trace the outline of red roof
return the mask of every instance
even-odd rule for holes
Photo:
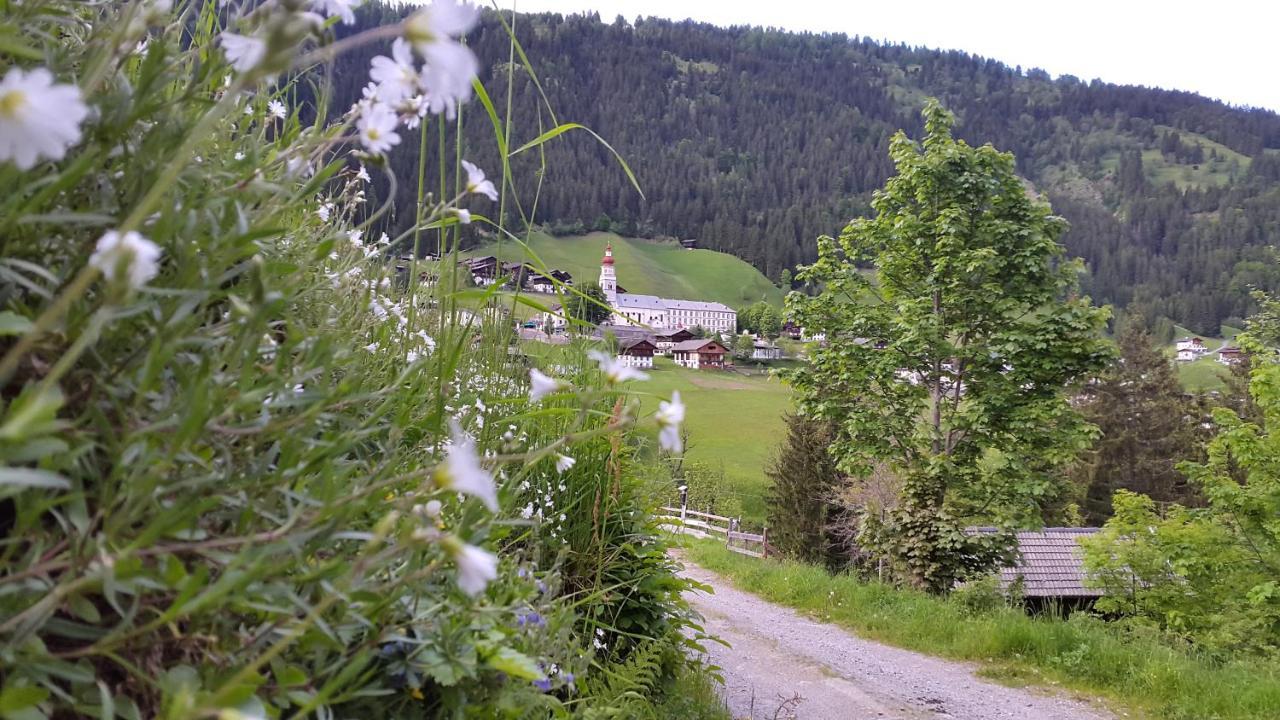
[[[612,251],[611,242],[606,247],[605,255],[602,260],[602,265],[613,265],[614,263],[612,256]]]

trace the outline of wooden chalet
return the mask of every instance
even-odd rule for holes
[[[652,368],[656,346],[647,339],[641,338],[627,341],[620,343],[618,357],[619,361],[628,366],[643,368]]]
[[[1080,607],[1089,605],[1104,594],[1101,589],[1089,586],[1083,564],[1083,552],[1078,540],[1098,532],[1099,528],[1050,527],[1039,531],[1016,531],[1016,557],[1013,564],[999,569],[1000,585],[1005,590],[1016,587],[1021,595],[1029,605],[1041,607],[1053,602],[1066,607]],[[996,528],[970,528],[969,533],[995,533]]]
[[[655,344],[659,354],[670,355],[673,347],[677,344],[683,342],[696,339],[696,337],[690,330],[683,328],[669,328],[654,331]]]
[[[672,356],[676,363],[684,367],[695,369],[713,368],[718,369],[723,368],[728,350],[715,340],[705,339],[694,339],[676,343],[671,350]]]

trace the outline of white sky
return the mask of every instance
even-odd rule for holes
[[[1053,4],[1037,0],[770,0],[518,0],[515,7],[520,11],[598,12],[607,23],[620,14],[632,21],[639,15],[704,21],[719,25],[753,25],[819,32],[835,32],[943,49],[958,49],[1026,68],[1039,67],[1055,75],[1072,74],[1086,81],[1099,77],[1105,81],[1193,91],[1234,104],[1280,109],[1280,3],[1275,0],[1061,0]],[[496,0],[501,7],[511,8],[513,0]]]

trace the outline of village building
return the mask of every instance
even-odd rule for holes
[[[610,243],[602,260],[599,284],[613,312],[612,324],[641,324],[655,329],[700,327],[710,332],[731,333],[736,331],[736,310],[717,302],[671,299],[627,292],[618,285]]]
[[[1179,362],[1191,362],[1207,354],[1209,350],[1205,345],[1202,339],[1198,337],[1184,337],[1175,342],[1176,357]]]
[[[1020,531],[1016,533],[1016,555],[1013,563],[1000,567],[999,574],[1001,588],[1006,591],[1013,590],[1032,606],[1045,606],[1051,603],[1060,607],[1087,606],[1104,593],[1101,589],[1090,586],[1083,564],[1083,552],[1078,540],[1098,532],[1098,528],[1051,527],[1038,531]],[[994,533],[995,528],[969,528],[970,533]]]
[[[630,367],[645,368],[652,368],[654,355],[656,348],[654,344],[646,339],[637,339],[620,343],[619,347],[618,360],[623,364]]]
[[[677,364],[690,369],[723,368],[725,357],[728,351],[724,346],[714,340],[708,339],[694,339],[675,344],[672,348],[672,357]]]
[[[763,340],[756,340],[753,344],[751,359],[756,360],[777,360],[783,358],[783,352],[782,348]]]
[[[1218,352],[1218,361],[1222,364],[1230,366],[1236,365],[1243,361],[1244,357],[1244,352],[1241,348],[1233,346],[1224,346]]]
[[[696,337],[692,332],[687,329],[681,328],[668,328],[654,331],[655,345],[659,354],[666,355],[670,355],[673,347],[678,343],[694,339]]]

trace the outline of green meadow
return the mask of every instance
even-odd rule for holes
[[[781,307],[783,292],[750,264],[731,255],[704,249],[686,250],[676,242],[625,238],[612,233],[594,232],[587,235],[556,237],[541,232],[530,235],[529,248],[548,268],[569,271],[578,285],[597,281],[605,245],[612,242],[619,284],[629,292],[681,299],[715,301],[738,309],[762,300]],[[465,253],[471,256],[496,255],[504,261],[529,260],[524,249],[515,242],[507,241],[500,244],[487,244]]]

